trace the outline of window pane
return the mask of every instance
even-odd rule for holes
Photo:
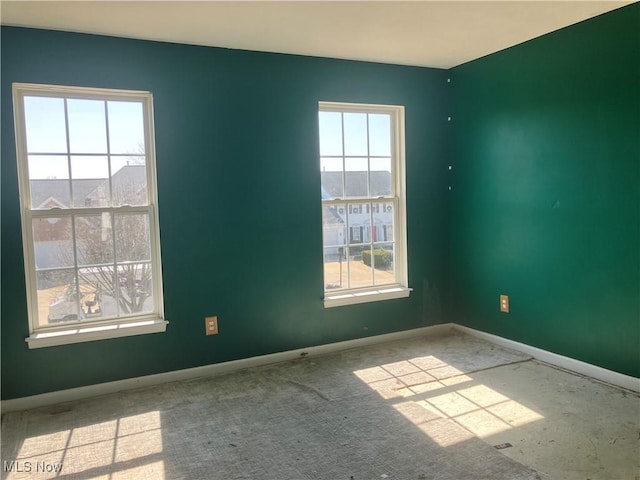
[[[343,198],[344,194],[343,179],[343,162],[342,158],[327,158],[323,157],[321,160],[321,171],[322,199]]]
[[[345,158],[346,193],[346,197],[369,197],[368,184],[368,162],[366,158]]]
[[[25,97],[24,100],[26,132],[27,148],[28,153],[67,153],[64,100],[59,98],[39,97]]]
[[[101,267],[82,268],[78,270],[78,275],[80,286],[80,319],[85,320],[99,319],[106,317],[112,317],[117,315],[117,310],[114,297],[114,266],[103,266]]]
[[[369,155],[376,156],[391,156],[391,119],[389,114],[369,114]]]
[[[38,319],[40,325],[54,324],[67,321],[74,321],[78,319],[78,311],[77,294],[75,286],[75,274],[73,270],[58,270],[54,271],[37,272],[37,293]]]
[[[116,259],[118,263],[125,262],[150,260],[150,245],[148,216],[144,214],[116,214],[115,220]]]
[[[139,155],[145,153],[143,110],[143,105],[139,102],[130,102],[108,101],[109,132],[110,153],[115,154],[130,154]]]
[[[109,205],[109,198],[108,194],[109,184],[108,178],[109,174],[107,157],[99,156],[71,156],[71,168],[73,195],[73,206],[77,208],[90,207],[101,207]]]
[[[71,217],[49,217],[47,218],[35,218],[32,222],[35,256],[36,269],[42,269],[66,267],[74,267],[74,261],[71,222]]]
[[[394,241],[393,235],[394,229],[394,224],[393,203],[379,203],[377,204],[373,204],[373,223],[374,221],[372,236],[372,242],[390,242]]]
[[[367,114],[359,113],[344,113],[344,139],[345,155],[361,156],[365,156],[368,154],[367,147]]]
[[[107,156],[71,156],[71,175],[73,179],[100,179],[104,180],[108,179],[109,174]]]
[[[105,114],[105,102],[98,100],[70,99],[67,102],[69,129],[70,153],[107,153],[106,129]]]
[[[152,270],[150,262],[137,264],[118,265],[118,284],[119,288],[118,303],[118,308],[120,316],[153,311],[153,293]]]
[[[371,245],[355,245],[349,247],[349,280],[350,288],[357,288],[370,286],[373,284],[372,271],[370,263]]]
[[[82,216],[76,218],[76,244],[78,265],[97,265],[109,263],[113,263],[113,249],[112,230],[111,213],[106,212],[100,215]]]
[[[36,155],[29,155],[28,159],[29,179],[68,179],[69,177],[68,159],[66,155],[62,156]]]
[[[347,265],[345,248],[343,247],[324,248],[324,274],[325,290],[338,289],[347,287]]]
[[[344,245],[346,237],[345,232],[345,205],[333,205],[329,206],[323,206],[323,245],[328,246]]]
[[[351,204],[347,206],[348,218],[348,240],[350,244],[358,244],[366,241],[366,230],[370,223],[369,204],[359,203],[357,204]]]
[[[28,166],[30,182],[31,207],[35,209],[58,208],[67,208],[71,205],[70,198],[70,191],[68,161],[67,156],[53,156],[31,155],[28,158]]]
[[[370,194],[372,197],[385,196],[390,196],[392,192],[391,159],[389,158],[370,158],[370,165],[371,170],[370,175]]]
[[[320,156],[339,156],[343,155],[342,140],[342,114],[339,112],[319,112],[319,127],[320,149]]]
[[[394,244],[390,243],[377,245],[375,246],[373,258],[375,285],[379,285],[390,284],[395,282]]]
[[[111,183],[113,191],[113,205],[116,206],[126,205],[137,206],[148,204],[147,187],[147,173],[145,161],[145,157],[141,156],[132,156],[127,158],[117,157],[112,157],[111,161],[112,165],[112,179]]]

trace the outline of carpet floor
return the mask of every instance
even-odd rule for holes
[[[103,479],[204,480],[208,479],[313,480],[463,480],[467,479],[508,480],[542,479],[548,477],[505,456],[438,409],[438,395],[471,380],[470,374],[484,369],[526,361],[530,358],[459,333],[436,337],[421,337],[245,370],[229,374],[138,389],[85,400],[3,415],[2,424],[3,479]],[[465,401],[472,402],[475,409],[489,414],[492,404],[475,399],[471,395]],[[519,419],[499,418],[507,424]]]

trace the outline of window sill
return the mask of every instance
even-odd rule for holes
[[[404,298],[409,296],[412,289],[405,287],[384,287],[376,289],[371,289],[359,291],[341,292],[325,296],[324,301],[324,307],[327,308],[365,303],[400,298]]]
[[[25,339],[30,349],[85,342],[145,334],[154,333],[158,333],[166,331],[167,321],[160,319],[155,319],[151,319],[102,325],[89,325],[79,326],[62,330],[49,331],[34,333]]]

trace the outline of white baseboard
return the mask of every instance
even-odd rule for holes
[[[512,349],[529,355],[536,359],[572,372],[587,376],[597,380],[635,392],[640,392],[640,378],[629,376],[561,355],[491,334],[460,325],[456,324],[450,324],[456,329],[460,331],[485,340],[500,346]]]
[[[543,362],[617,386],[636,392],[640,392],[640,379],[622,374],[518,342],[453,323],[447,323],[432,326],[305,348],[180,370],[63,390],[37,395],[1,401],[0,408],[2,412],[18,411],[99,396],[112,393],[171,382],[228,373],[238,370],[297,359],[303,356],[315,356],[360,347],[421,336],[437,336],[454,329],[504,347],[525,353]]]
[[[186,369],[92,385],[2,401],[0,405],[0,411],[5,412],[24,410],[103,395],[116,392],[165,383],[227,373],[238,370],[297,359],[301,357],[313,356],[386,342],[411,338],[424,335],[435,336],[451,330],[454,325],[449,323],[368,337],[276,353]]]

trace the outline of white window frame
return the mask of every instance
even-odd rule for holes
[[[26,339],[29,349],[151,333],[164,332],[168,323],[164,318],[158,214],[153,113],[153,101],[151,92],[20,83],[13,83],[14,117],[24,256],[29,330],[29,335]],[[28,96],[39,96],[53,98],[94,99],[108,101],[135,101],[142,102],[145,140],[145,157],[148,205],[140,206],[99,207],[43,209],[31,204],[30,180],[29,175],[24,100]],[[153,310],[142,314],[91,320],[68,321],[58,325],[41,325],[38,318],[37,280],[32,219],[78,215],[94,215],[102,212],[117,214],[135,213],[147,215],[149,221],[150,251],[153,289]]]
[[[391,120],[392,191],[390,196],[362,197],[348,197],[322,200],[322,206],[358,204],[367,202],[380,203],[392,203],[394,207],[394,236],[395,250],[394,254],[395,274],[395,283],[361,288],[350,288],[333,291],[329,291],[325,289],[323,301],[325,308],[357,304],[408,297],[412,289],[408,287],[407,246],[406,207],[406,179],[404,106],[392,105],[360,104],[322,101],[319,104],[319,112],[363,113],[374,113],[390,114]],[[346,232],[347,236],[346,241],[350,240],[350,232]],[[344,150],[342,157],[346,157]]]

